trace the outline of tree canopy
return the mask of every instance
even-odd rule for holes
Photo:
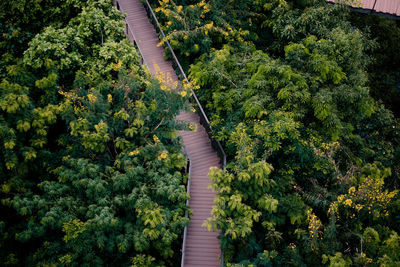
[[[378,74],[371,67],[375,60],[374,52],[381,44],[380,40],[371,38],[372,33],[343,6],[327,4],[323,1],[232,1],[219,5],[219,1],[160,1],[158,8],[168,39],[181,57],[186,56],[191,79],[196,81],[201,87],[197,93],[201,102],[205,103],[215,137],[221,141],[228,155],[227,170],[212,169],[209,174],[217,194],[211,216],[205,224],[210,230],[221,229],[221,245],[226,266],[351,266],[395,266],[399,264],[398,222],[399,154],[399,121],[376,97],[373,78]],[[387,31],[388,36],[397,36],[395,32]]]
[[[168,40],[176,51],[192,81],[200,87],[196,93],[209,116],[215,138],[221,141],[228,157],[226,170],[210,169],[211,188],[217,191],[211,216],[203,223],[210,231],[219,229],[225,266],[398,266],[400,262],[400,193],[400,126],[396,104],[398,77],[398,22],[352,14],[345,6],[328,4],[323,0],[230,0],[161,0],[151,2],[167,36],[160,44]],[[151,77],[147,69],[140,65],[138,52],[125,37],[123,17],[112,5],[112,0],[63,1],[45,0],[19,0],[0,2],[0,142],[0,260],[4,266],[177,266],[180,260],[181,234],[187,224],[186,161],[177,130],[191,128],[175,120],[176,114],[187,108],[188,95],[171,89],[158,77]]]
[[[125,37],[123,17],[110,1],[66,1],[60,5],[53,1],[44,1],[43,5],[29,1],[1,3],[8,8],[0,17],[7,27],[24,27],[27,17],[9,13],[16,9],[22,12],[28,8],[34,23],[20,43],[13,37],[2,43],[2,80],[0,84],[0,134],[1,138],[0,159],[1,192],[0,245],[0,260],[4,266],[99,266],[104,265],[131,266],[174,266],[180,257],[181,233],[189,221],[185,216],[187,195],[185,185],[186,160],[176,131],[187,127],[174,121],[175,116],[186,107],[186,98],[152,78],[146,68],[140,66],[138,52]]]

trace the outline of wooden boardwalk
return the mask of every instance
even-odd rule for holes
[[[208,136],[204,128],[199,122],[199,116],[194,113],[182,113],[177,116],[177,120],[181,120],[191,122],[197,124],[197,132],[189,131],[181,131],[180,133],[191,160],[191,177],[190,200],[189,205],[192,211],[191,218],[187,233],[186,252],[184,266],[191,267],[214,267],[219,266],[220,247],[218,237],[218,232],[207,232],[205,228],[201,226],[206,219],[211,216],[211,210],[213,204],[215,193],[208,189],[209,180],[208,175],[209,168],[215,166],[221,167],[219,163],[220,159],[212,147]],[[178,80],[170,61],[165,61],[163,56],[164,52],[164,47],[156,47],[159,42],[158,36],[153,26],[150,22],[143,4],[138,0],[118,0],[120,7],[127,15],[127,20],[137,41],[137,44],[151,73],[155,75],[156,71],[154,66],[157,65],[162,73],[168,73],[174,81]],[[133,40],[132,36],[128,33],[131,41]]]
[[[360,0],[358,1],[350,2],[345,4],[350,6],[352,10],[363,13],[370,14],[379,15],[396,19],[400,20],[400,0]],[[327,2],[334,3],[344,3],[340,0],[327,0]]]

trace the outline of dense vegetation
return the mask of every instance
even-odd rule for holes
[[[229,266],[322,266],[398,266],[400,262],[400,219],[399,215],[400,127],[398,119],[382,104],[382,100],[395,110],[395,104],[398,64],[393,58],[399,57],[398,28],[395,22],[379,18],[366,19],[355,16],[342,6],[327,5],[323,0],[200,1],[165,0],[153,3],[172,45],[190,72],[190,77],[201,86],[198,94],[210,115],[216,138],[222,141],[229,158],[227,170],[211,169],[210,174],[214,189],[218,191],[211,217],[206,224],[211,229],[220,229],[225,263]],[[369,27],[369,20],[380,20],[381,24]],[[380,75],[390,68],[385,78]]]
[[[363,31],[368,33],[377,43],[377,48],[368,53],[372,60],[371,64],[368,67],[368,71],[371,95],[375,98],[380,99],[390,108],[397,117],[400,117],[400,108],[398,104],[400,100],[400,54],[398,53],[400,40],[400,20],[387,19],[376,16],[363,16],[360,14],[353,14],[353,16],[349,19]]]
[[[209,174],[217,194],[211,217],[204,223],[210,230],[221,229],[221,245],[226,266],[400,266],[400,124],[398,119],[400,27],[397,21],[351,13],[343,6],[326,4],[324,0],[174,0],[151,1],[168,38],[194,83],[200,86],[198,95],[210,117],[216,139],[221,141],[228,155],[227,170],[212,169]],[[170,90],[161,80],[152,78],[140,64],[136,49],[125,39],[123,17],[112,5],[112,0],[18,0],[0,2],[0,213],[0,263],[5,266],[179,266],[180,234],[188,222],[184,171],[186,163],[176,131],[185,127],[173,119],[185,107],[188,94]]]
[[[136,49],[125,39],[123,18],[109,0],[67,1],[42,1],[20,0],[16,1],[2,1],[0,5],[1,56],[0,109],[0,199],[0,261],[2,266],[141,266],[153,264],[159,266],[175,266],[180,258],[181,233],[188,220],[185,216],[187,195],[184,183],[186,162],[176,131],[187,126],[176,124],[174,116],[184,108],[186,99],[151,77],[140,64]]]

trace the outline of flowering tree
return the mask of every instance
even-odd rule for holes
[[[189,88],[183,87],[177,91],[173,90],[163,82],[153,79],[145,68],[140,66],[137,51],[125,38],[122,17],[109,1],[90,1],[89,5],[62,27],[54,26],[45,27],[31,41],[22,58],[9,63],[7,77],[0,82],[0,167],[1,179],[0,260],[4,265],[44,265],[93,266],[109,265],[158,266],[174,266],[179,259],[180,236],[188,220],[185,216],[187,195],[185,187],[186,176],[183,172],[187,165],[176,130],[188,128],[173,119],[182,110],[189,95]]]

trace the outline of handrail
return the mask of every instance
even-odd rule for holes
[[[190,180],[191,174],[191,166],[192,166],[190,157],[185,146],[183,145],[184,152],[185,156],[188,160],[188,163],[186,168],[188,171],[187,192],[188,195],[190,195],[191,179]],[[137,40],[131,28],[127,19],[125,17],[125,22],[128,28],[134,39],[134,43],[136,43],[142,59],[143,59],[144,64],[149,67],[149,66],[146,61],[144,55],[141,50]],[[184,266],[184,259],[186,246],[187,232],[187,226],[185,226],[182,247],[182,267]],[[116,3],[117,8],[121,13],[125,13],[118,0],[115,0],[115,5]],[[185,217],[188,218],[189,216],[189,212],[187,209],[185,212]],[[186,202],[186,206],[189,207],[189,199],[187,199]],[[127,31],[127,36],[129,40],[129,34]],[[186,81],[187,79],[185,75]]]
[[[185,146],[183,146],[185,153],[185,154],[188,159],[188,173],[187,192],[190,197],[191,179],[191,168],[192,166],[190,157]],[[187,232],[187,226],[185,226],[184,230],[182,246],[182,250],[181,267],[184,267],[185,257],[186,248]],[[190,217],[189,216],[189,212],[190,211],[186,210],[185,215],[186,218]],[[187,199],[186,202],[186,206],[189,207],[189,199]]]
[[[217,150],[222,158],[222,165],[224,171],[226,168],[226,154],[220,142],[212,137],[212,128],[209,121],[207,116],[204,111],[203,108],[194,91],[191,88],[191,92],[196,103],[200,111],[199,113],[200,119],[200,123],[205,127],[209,137],[215,145]],[[159,31],[163,37],[164,41],[167,45],[172,56],[179,70],[183,76],[186,82],[189,83],[187,76],[183,70],[181,65],[177,57],[164,33],[152,8],[148,1],[146,0],[146,6],[148,10],[151,14],[156,24]],[[184,267],[185,253],[186,245],[187,227],[185,227],[182,248],[182,252],[181,267]],[[223,258],[223,251],[221,251],[220,267],[224,265]],[[188,192],[190,192],[190,185],[188,182]],[[189,201],[187,201],[187,205],[189,205]],[[190,168],[189,171],[190,174]]]
[[[200,122],[206,129],[208,135],[211,140],[213,145],[219,153],[222,158],[222,166],[225,171],[226,167],[226,155],[220,142],[212,137],[212,128],[203,108],[194,91],[191,89],[192,95],[199,109]],[[176,64],[184,78],[189,85],[189,81],[181,65],[163,31],[161,28],[157,18],[148,1],[146,0],[147,9],[149,10],[153,18],[156,23],[158,29],[161,33],[174,59]],[[128,29],[134,39],[134,43],[136,43],[142,59],[144,63],[149,67],[141,50],[138,42],[127,19],[125,17],[125,22],[127,26],[127,34],[129,40],[129,36]],[[184,267],[186,249],[187,231],[188,227],[185,225],[183,236],[182,250],[181,267]],[[187,192],[190,196],[191,178],[191,160],[188,154],[185,145],[184,148],[185,154],[188,159],[188,175]],[[118,0],[114,0],[117,6],[121,13],[125,13]],[[187,218],[189,217],[189,212],[187,209],[184,216]],[[223,253],[222,251],[221,260],[221,267],[223,264]],[[189,200],[190,199],[186,200],[186,205],[189,206]]]
[[[175,54],[161,27],[156,16],[149,3],[148,0],[146,0],[146,3],[149,10],[152,16],[155,21],[158,28],[166,42],[168,47],[178,66],[187,83],[188,82],[189,82],[186,75],[181,66],[180,63]]]
[[[226,154],[220,142],[212,137],[212,128],[209,121],[207,116],[204,111],[203,108],[194,91],[191,89],[192,95],[200,111],[199,114],[200,118],[200,122],[206,129],[208,135],[214,145],[215,144],[217,150],[222,158],[222,165],[224,171],[226,168]],[[145,0],[147,6],[146,6],[148,10],[151,14],[156,24],[159,31],[163,37],[164,41],[167,45],[172,56],[177,66],[184,78],[187,83],[189,83],[187,76],[183,70],[181,65],[177,57],[164,33],[152,8],[148,1],[149,0]],[[187,227],[185,227],[182,248],[182,252],[181,267],[184,267],[185,252],[186,246]],[[220,266],[224,266],[223,257],[223,251],[221,250]],[[188,188],[190,191],[190,185],[188,182]],[[189,205],[189,201],[187,201],[187,205]],[[190,168],[189,171],[190,174]]]
[[[141,58],[146,66],[149,66],[146,61],[143,52],[141,50],[138,42],[126,17],[124,19],[127,26],[127,28],[133,37],[134,39],[134,45],[136,42],[136,45],[138,49],[141,56]],[[121,5],[120,5],[118,0],[115,0],[116,5],[118,10],[122,13],[126,13],[123,9]],[[129,34],[127,31],[127,35],[129,41]]]
[[[220,142],[211,136],[212,130],[209,120],[203,109],[203,108],[194,91],[191,88],[191,92],[196,103],[200,111],[199,115],[200,115],[201,122],[200,123],[205,127],[210,138],[215,144],[217,150],[222,158],[222,166],[225,171],[226,165],[226,154]],[[184,71],[183,70],[181,65],[168,40],[161,27],[155,14],[148,1],[149,0],[146,0],[147,9],[149,10],[156,24],[159,31],[162,35],[164,39],[164,41],[167,45],[174,59],[176,64],[184,78],[187,83],[189,83],[189,81]]]

